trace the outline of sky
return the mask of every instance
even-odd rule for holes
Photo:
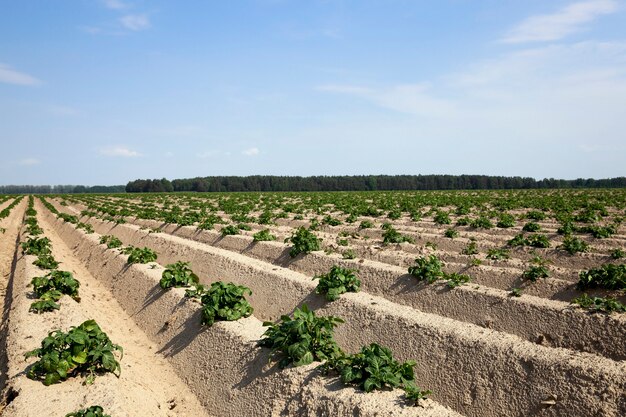
[[[0,15],[0,184],[56,184],[117,185],[139,178],[184,178],[219,175],[481,174],[543,178],[606,178],[626,175],[626,0],[351,0],[55,0],[3,0]]]

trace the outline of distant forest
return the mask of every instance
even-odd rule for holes
[[[309,177],[289,176],[219,176],[169,180],[165,179],[138,179],[130,182],[126,185],[102,186],[60,185],[12,185],[0,186],[0,194],[49,194],[149,192],[219,192],[276,191],[364,191],[387,190],[445,190],[468,189],[524,189],[587,188],[626,188],[626,177],[621,177],[606,179],[578,179],[574,180],[548,179],[537,180],[527,177],[514,177],[471,175],[398,175],[394,176],[382,175],[370,175],[368,176],[313,176]]]
[[[41,185],[37,186],[29,185],[8,185],[4,186],[0,186],[0,194],[59,194],[82,193],[125,193],[125,185],[107,186],[93,186],[71,185],[57,185],[53,186],[47,185]]]
[[[536,180],[532,178],[474,175],[398,175],[394,176],[382,175],[370,175],[368,176],[313,176],[309,177],[289,176],[217,176],[170,180],[164,179],[140,179],[127,183],[125,190],[130,193],[141,192],[229,192],[264,191],[363,191],[386,190],[445,190],[468,189],[544,189],[567,188],[615,188],[626,187],[626,177],[606,179],[582,179],[570,180],[550,179]]]

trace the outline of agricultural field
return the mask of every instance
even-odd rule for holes
[[[123,416],[332,415],[387,416],[626,416],[626,189],[581,190],[276,193],[165,193],[0,197],[0,266],[3,309],[2,334],[3,352],[0,382],[4,388],[0,416],[87,415]]]

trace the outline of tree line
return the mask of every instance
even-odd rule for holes
[[[575,188],[617,188],[626,187],[626,177],[621,177],[606,179],[584,179],[566,180],[553,178],[538,180],[528,177],[516,177],[473,175],[392,175],[336,176],[312,176],[308,177],[292,176],[262,176],[216,176],[169,180],[165,178],[159,179],[139,179],[129,182],[125,188],[125,192],[223,192],[282,191],[364,191],[387,190],[445,190],[468,189],[536,189]]]
[[[100,186],[66,185],[10,185],[0,186],[0,194],[46,194],[152,192],[212,192],[291,191],[364,191],[387,190],[432,190],[481,189],[530,189],[583,188],[626,188],[626,176],[607,179],[584,179],[566,180],[553,178],[538,180],[528,177],[516,177],[472,175],[366,175],[364,176],[312,176],[308,177],[292,176],[216,176],[169,180],[165,178],[159,179],[138,179],[130,182],[126,185]]]
[[[0,186],[0,194],[61,194],[84,193],[125,193],[125,185],[105,186],[94,186],[72,185],[7,185],[5,186]]]

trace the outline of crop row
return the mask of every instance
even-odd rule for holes
[[[270,316],[275,315],[270,310],[276,311],[280,315],[279,309],[291,311],[297,307],[297,304],[291,305],[285,303],[293,297],[289,296],[291,289],[295,286],[304,286],[303,290],[311,287],[303,283],[307,281],[289,281],[287,272],[274,271],[269,267],[263,266],[259,263],[257,269],[251,270],[252,265],[257,265],[257,264],[239,257],[237,261],[242,263],[241,267],[228,260],[234,257],[216,249],[205,248],[201,249],[195,245],[186,246],[183,242],[177,243],[177,247],[171,249],[171,253],[166,249],[168,246],[180,240],[161,234],[149,233],[146,231],[140,231],[135,227],[123,225],[115,227],[112,225],[105,228],[114,234],[122,241],[135,242],[142,242],[150,246],[159,253],[159,258],[166,262],[171,262],[175,261],[177,257],[183,256],[192,263],[195,269],[200,268],[199,274],[211,276],[220,275],[227,275],[230,279],[237,280],[238,285],[246,285],[253,289],[254,294],[251,300],[253,304],[263,303],[263,307],[258,311],[261,315]],[[396,327],[394,320],[400,320],[398,315],[401,310],[406,315],[408,310],[401,306],[397,305],[392,305],[383,299],[371,297],[365,294],[363,296],[355,295],[346,296],[346,302],[343,301],[343,296],[337,301],[325,306],[317,308],[326,311],[343,311],[343,314],[337,314],[337,316],[356,317],[356,311],[348,313],[348,309],[353,308],[354,303],[363,303],[364,310],[361,317],[365,317],[369,314],[375,316],[381,323],[376,323],[375,328],[367,329],[366,335],[376,335],[394,343],[394,352],[402,342],[411,344],[416,343],[423,338],[429,339],[429,334],[437,334],[436,339],[442,337],[453,345],[458,342],[456,338],[460,335],[454,336],[450,335],[446,336],[440,332],[446,332],[450,331],[458,325],[441,317],[433,318],[427,320],[433,320],[433,324],[427,325],[419,320],[412,323],[423,330],[423,333],[415,330],[410,332],[410,336],[401,336],[398,334],[393,334],[398,339],[391,339],[390,330]],[[356,324],[351,320],[347,320],[345,325],[339,327],[342,332],[341,337],[341,342],[350,344],[355,350],[359,350],[350,339],[362,340],[363,339],[356,330]],[[483,337],[487,337],[492,341],[485,345],[485,341],[479,342],[473,339],[470,343],[478,343],[482,349],[500,351],[496,344],[495,340],[509,340],[508,336],[491,331],[485,331],[483,330],[479,339]],[[452,404],[462,408],[460,399],[454,399],[450,389],[453,384],[445,381],[445,378],[440,378],[435,389],[436,394],[440,395]],[[513,349],[507,356],[508,360],[513,360],[512,358],[519,353],[517,348],[512,348],[516,344],[532,351],[544,351],[537,347],[529,348],[531,347],[518,339],[510,346],[506,349]],[[427,368],[418,370],[421,374],[433,372],[433,362],[434,358],[426,359],[423,354],[418,354],[420,361]],[[294,263],[302,262],[311,257],[316,257],[310,261],[313,262],[320,259],[315,252],[303,257],[301,255],[295,258]],[[269,242],[259,242],[258,251],[262,251],[276,245],[282,246],[281,244]],[[451,356],[450,351],[446,354],[454,364],[459,365],[458,361],[454,359],[455,355],[461,355],[462,350]],[[376,312],[384,305],[385,313],[390,315],[389,317],[379,316]],[[473,335],[474,330],[471,325],[463,325],[465,334],[469,331]],[[512,377],[511,375],[501,374],[497,371],[495,378],[508,378]],[[457,297],[456,291],[461,291],[465,286],[449,291],[453,297]],[[104,230],[105,226],[99,225],[95,222],[93,227],[97,230]],[[481,356],[486,353],[479,351],[472,350],[472,354]],[[556,350],[549,355],[557,355],[564,354],[562,350]],[[403,353],[401,357],[406,360],[412,356],[406,357],[405,348],[400,349]],[[294,297],[298,300],[309,297],[304,293],[300,296]],[[363,281],[363,286],[372,284],[370,280],[363,276],[368,282]],[[277,300],[276,292],[279,287],[281,295]],[[472,288],[468,288],[460,294],[471,292]],[[556,364],[552,364],[545,368],[541,364],[541,369],[548,369]],[[568,320],[564,320],[570,323],[569,316],[570,313],[563,312],[564,316],[568,314]],[[582,314],[578,314],[581,320],[587,316]],[[269,282],[275,283],[268,288],[265,288]],[[436,348],[432,346],[430,348],[436,351],[442,347]],[[421,314],[414,312],[410,314],[416,314],[422,318]],[[433,291],[430,296],[434,296],[437,292]],[[511,305],[517,304],[517,301],[512,301]],[[381,307],[372,306],[372,302]],[[343,330],[344,326],[352,330]],[[454,373],[462,372],[458,368]],[[436,322],[438,324],[434,327],[430,327]],[[468,345],[464,345],[464,349],[468,349]],[[159,240],[163,244],[156,244]],[[411,326],[407,323],[407,330]],[[412,341],[408,339],[418,337]],[[581,357],[575,360],[580,360],[584,361]],[[391,313],[391,311],[397,311],[397,313]],[[411,347],[408,350],[414,352]],[[543,385],[545,382],[537,382]],[[250,266],[243,266],[243,263]],[[539,360],[536,358],[530,361]],[[547,376],[542,374],[542,378]],[[565,362],[573,363],[568,360]],[[458,388],[462,390],[466,388]],[[566,401],[570,401],[569,397]]]
[[[344,321],[336,317],[316,317],[314,312],[310,311],[305,304],[301,309],[296,309],[292,317],[281,316],[282,323],[276,324],[268,322],[263,325],[270,326],[259,343],[282,355],[278,364],[283,368],[289,365],[298,366],[307,365],[315,361],[325,361],[325,368],[327,372],[331,370],[340,373],[342,382],[359,386],[366,392],[401,387],[405,390],[406,400],[415,405],[419,405],[420,400],[425,399],[431,391],[421,389],[415,384],[413,368],[417,362],[411,361],[401,364],[393,359],[391,351],[387,348],[374,343],[363,347],[360,354],[348,355],[339,348],[332,335],[334,327]],[[209,289],[198,283],[198,278],[183,260],[166,266],[160,281],[160,287],[164,290],[176,287],[194,287],[186,292],[186,296],[197,298],[202,305],[202,324],[211,325],[217,320],[231,321],[250,316],[253,310],[245,298],[246,293],[251,294],[250,288],[220,281],[212,283]],[[317,277],[321,281],[317,289],[318,293],[324,293],[329,301],[334,301],[342,294],[348,291],[358,291],[358,282],[353,275],[354,271],[333,267],[328,274]],[[128,264],[155,262],[158,255],[148,248],[138,249],[131,246],[121,249],[121,241],[112,235],[101,236],[100,243],[129,256]],[[75,217],[59,212],[42,198],[47,208],[59,218],[91,233],[93,229],[82,225]]]
[[[571,216],[561,215],[561,236],[555,240],[556,232],[544,233],[536,221],[547,216],[544,211],[533,210],[517,215],[530,220],[505,239],[493,239],[492,234],[485,234],[484,224],[491,222],[487,216],[479,217],[467,223],[477,222],[476,227],[468,226],[450,227],[433,223],[424,230],[420,227],[411,226],[384,218],[360,218],[351,213],[340,216],[327,214],[320,217],[311,211],[307,216],[308,220],[290,220],[294,228],[304,225],[316,230],[321,229],[337,235],[321,247],[326,250],[335,250],[348,256],[356,256],[359,251],[352,248],[373,243],[388,244],[421,240],[443,248],[453,246],[460,253],[467,249],[451,242],[461,233],[472,242],[466,245],[481,245],[492,250],[502,246],[557,247],[564,253],[571,254],[590,252],[596,253],[596,246],[589,244],[589,238],[582,238],[576,235],[593,235],[597,240],[617,235],[623,216],[617,212],[608,223],[600,219],[609,216],[606,209],[593,210],[587,207],[585,212]],[[89,216],[98,213],[105,219],[122,223],[128,215],[141,220],[157,220],[181,226],[194,225],[200,230],[210,230],[218,224],[223,234],[254,234],[260,239],[270,238],[270,234],[281,240],[286,236],[271,226],[275,223],[286,224],[281,213],[266,211],[254,216],[245,211],[222,215],[210,210],[216,208],[203,206],[183,211],[182,204],[158,207],[148,202],[133,205],[121,199],[114,199],[114,204],[106,202],[110,197],[99,203],[97,197],[88,197],[87,209],[80,213]],[[615,247],[606,250],[606,244],[601,245],[607,256],[619,256],[623,253],[624,239],[607,239]],[[450,221],[447,214],[437,209],[431,209],[436,220],[442,216]],[[569,262],[556,257],[559,265],[566,266]],[[380,229],[381,225],[388,228],[382,232],[374,232],[372,227]],[[333,208],[325,207],[327,213]],[[345,224],[339,229],[335,228],[340,224]],[[421,221],[412,223],[424,225]],[[447,220],[438,219],[442,224]],[[531,234],[525,235],[518,232]]]
[[[88,320],[76,327],[72,327],[66,334],[60,330],[51,331],[41,342],[41,347],[25,353],[25,358],[34,357],[40,358],[28,369],[27,376],[32,379],[39,380],[46,386],[60,382],[72,376],[86,375],[86,384],[92,384],[97,374],[107,371],[119,374],[121,367],[114,354],[116,350],[123,350],[120,346],[113,344],[94,320]],[[69,295],[75,302],[80,302],[79,289],[80,283],[71,272],[58,269],[59,263],[53,256],[50,240],[43,236],[43,230],[38,224],[33,196],[29,196],[28,207],[25,213],[26,239],[21,245],[23,255],[32,255],[37,257],[32,263],[47,274],[33,277],[30,283],[33,289],[33,294],[38,299],[31,304],[29,311],[38,314],[60,309],[58,302],[64,294]],[[106,417],[102,408],[96,405],[66,414],[66,417],[90,415]]]
[[[479,252],[475,241],[469,240],[461,252],[465,256],[464,265],[462,257],[451,257],[450,252],[434,252],[447,259],[453,275],[457,283],[473,281],[481,284],[509,290],[514,295],[518,297],[522,289],[528,290],[529,294],[547,296],[554,298],[581,301],[583,306],[608,311],[623,311],[623,305],[620,301],[609,298],[596,297],[591,305],[585,295],[580,299],[581,294],[575,290],[587,290],[600,287],[609,290],[623,290],[619,285],[577,286],[570,282],[572,272],[557,272],[556,279],[549,279],[549,285],[539,285],[554,273],[548,263],[554,263],[554,255],[547,258],[536,253],[528,258],[523,269],[515,275],[521,265],[517,264],[510,272],[506,272],[510,279],[506,279],[501,274],[495,275],[493,271],[479,266],[483,261],[477,257]],[[508,245],[503,248],[492,248],[487,250],[483,258],[492,264],[499,265],[501,271],[505,271],[501,262],[510,258],[512,250],[517,257],[520,253],[516,247],[525,245],[536,246],[545,246],[547,241],[539,234],[518,235],[509,241]],[[285,239],[292,244],[290,254],[294,256],[301,252],[308,252],[321,249],[320,241],[309,226],[308,230],[302,226]],[[620,280],[622,266],[604,262],[595,269],[591,268],[580,270],[576,275],[588,274],[588,270],[594,271],[599,267],[598,271],[608,270],[610,274],[615,276],[614,280]],[[274,240],[275,236],[266,229],[252,235],[254,241]],[[396,259],[415,259],[415,256],[398,254],[388,255],[384,251],[375,253],[376,259],[391,256]],[[356,257],[356,252],[362,257],[373,258],[369,254],[352,246],[352,252],[355,256],[346,256],[347,251],[342,254],[345,259]],[[574,237],[567,237],[561,246],[586,244]],[[237,229],[222,228],[222,236],[238,234]],[[397,233],[388,222],[384,234]],[[613,258],[620,258],[620,248],[614,250]],[[562,262],[572,262],[571,257],[567,256]],[[622,297],[621,291],[612,295]],[[200,234],[211,234],[207,230]],[[603,272],[593,272],[594,276]],[[418,256],[417,260],[423,259],[423,256]],[[197,233],[193,238],[200,237]],[[579,252],[585,250],[584,246]]]
[[[120,379],[122,347],[115,344],[91,317],[98,317],[119,339],[127,331],[132,332],[115,305],[109,305],[92,277],[73,260],[53,229],[37,221],[37,213],[31,196],[24,220],[24,226],[19,249],[23,254],[15,259],[5,314],[9,323],[6,339],[8,363],[8,379],[1,405],[3,415],[28,416],[55,414],[74,407],[66,416],[105,416],[105,410],[98,405],[84,406],[84,402],[97,402],[104,401],[111,415],[143,415],[140,410],[161,416],[171,415],[162,404],[177,408],[177,415],[206,415],[201,406],[174,373],[155,358],[139,335],[136,328],[126,361],[125,376]],[[73,277],[74,273],[87,279],[86,293],[78,295],[83,286]],[[159,376],[146,385],[145,378],[148,370]],[[42,301],[51,301],[50,308],[42,308]],[[47,333],[37,347],[32,343]],[[28,294],[22,294],[28,282],[30,288]],[[30,365],[24,370],[24,355]],[[119,378],[108,378],[106,373],[112,373]],[[31,357],[36,357],[37,361],[32,363]],[[59,269],[63,264],[67,271]]]
[[[222,282],[214,282],[208,289],[198,283],[197,276],[189,269],[187,263],[179,261],[164,267],[160,281],[160,285],[163,290],[181,286],[194,286],[187,293],[188,297],[197,298],[201,305],[202,324],[212,325],[216,320],[232,320],[250,316],[252,309],[243,297],[248,290],[244,287]],[[340,365],[351,360],[363,360],[371,364],[380,362],[380,370],[370,374],[370,366],[363,365],[360,373],[366,376],[357,379],[355,374],[351,378],[342,377],[345,383],[359,385],[367,392],[377,389],[401,386],[406,390],[406,400],[416,405],[429,393],[418,388],[413,381],[412,362],[399,363],[392,358],[389,349],[373,344],[363,348],[363,357],[347,355],[333,341],[331,331],[328,335],[326,342],[333,345],[335,354],[324,358],[333,359],[332,368],[335,372],[340,372]],[[322,358],[317,356],[320,351],[318,344],[323,342],[319,338],[319,330],[326,327],[323,323],[329,322],[338,323],[339,319],[317,317],[304,306],[301,310],[295,311],[293,319],[283,316],[283,324],[275,326],[290,328],[292,342],[278,349],[277,344],[281,338],[272,336],[272,331],[276,331],[277,327],[273,327],[266,332],[266,338],[261,341],[260,346],[267,346],[282,354],[283,359],[298,357],[288,362],[278,362],[284,365],[288,363],[299,366],[305,365]],[[121,241],[113,236],[104,235],[97,241],[109,249],[124,254]],[[80,223],[70,216],[64,215],[42,199],[44,203],[59,219],[76,227]],[[157,257],[156,252],[147,250],[153,257],[138,260],[137,264],[155,261]],[[322,281],[328,283],[327,278],[319,277]],[[127,263],[134,263],[129,255]],[[89,234],[85,227],[80,227]],[[328,366],[329,372],[331,367],[330,362]]]

